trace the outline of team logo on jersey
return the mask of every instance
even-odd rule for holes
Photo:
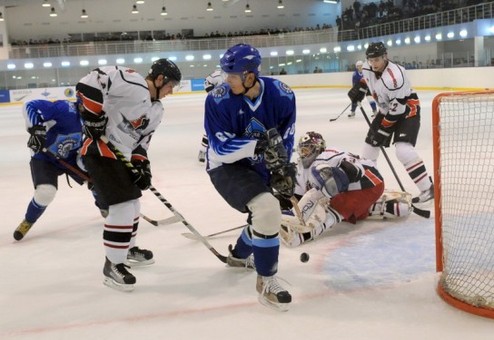
[[[261,136],[266,130],[265,126],[258,120],[256,118],[252,118],[245,130],[244,135],[248,137],[257,139],[261,138]]]
[[[280,81],[278,81],[279,87],[281,91],[287,94],[292,94],[293,92],[291,88],[287,85],[284,83]]]
[[[142,130],[146,128],[149,124],[150,120],[144,115],[135,120],[129,121],[129,122],[135,130],[141,129]]]
[[[69,157],[71,151],[76,150],[81,147],[82,133],[72,133],[65,135],[57,135],[57,136],[53,144],[48,147],[49,151],[63,159],[65,159]]]
[[[211,96],[212,96],[215,98],[221,98],[225,96],[227,92],[226,87],[224,86],[218,86],[214,88],[214,89],[209,92]]]

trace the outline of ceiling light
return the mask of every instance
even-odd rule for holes
[[[206,10],[209,11],[213,11],[213,8],[210,1],[209,3],[208,1],[207,8]]]
[[[57,15],[57,14],[54,7],[51,7],[50,16],[52,17],[56,17]]]
[[[280,0],[278,2],[277,8],[279,9],[283,9],[284,7],[283,2],[284,1]]]
[[[88,17],[87,13],[85,9],[82,9],[81,16],[81,18],[86,19],[84,18],[88,18]]]
[[[166,7],[164,6],[163,5],[162,10],[160,15],[164,16],[168,15],[167,10],[166,12]]]
[[[44,0],[42,4],[42,7],[51,7],[51,4],[46,0]]]
[[[245,11],[245,13],[251,13],[250,5],[248,4],[246,4]]]
[[[137,3],[135,4],[143,4],[146,2],[143,0],[139,0],[135,2]]]
[[[133,14],[138,14],[139,12],[137,8],[137,6],[138,5],[134,4],[131,12]]]

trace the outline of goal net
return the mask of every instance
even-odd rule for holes
[[[438,293],[448,303],[463,310],[479,315],[494,318],[494,91],[481,91],[477,92],[455,92],[438,94],[433,101],[433,126],[435,194],[436,252],[437,271],[441,272],[438,284]]]

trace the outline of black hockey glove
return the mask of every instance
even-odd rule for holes
[[[352,102],[352,103],[361,102],[365,97],[368,91],[368,88],[365,82],[360,82],[356,84],[355,84],[348,93],[348,96]]]
[[[104,111],[101,112],[101,115],[98,116],[89,112],[82,108],[80,111],[81,116],[83,120],[83,132],[86,136],[88,138],[95,140],[99,139],[105,132],[108,119],[107,118]]]
[[[140,144],[137,148],[132,151],[131,162],[134,166],[132,173],[134,178],[134,183],[142,190],[147,190],[151,185],[151,180],[152,176],[151,172],[150,163],[147,157],[147,152]]]
[[[151,185],[152,174],[151,173],[150,163],[147,159],[143,161],[133,161],[132,163],[136,171],[133,171],[134,181],[135,184],[142,190],[148,190]]]
[[[287,163],[272,172],[271,177],[270,183],[271,187],[277,191],[281,195],[288,198],[293,196],[296,182],[296,176],[297,172],[295,163]]]
[[[265,143],[264,157],[266,168],[270,170],[276,170],[284,166],[288,161],[288,154],[283,144],[283,140],[276,129],[277,128],[273,128],[265,132],[264,140],[261,144]]]
[[[388,131],[381,129],[376,130],[378,131],[373,131],[373,133],[369,136],[370,142],[371,145],[377,147],[388,147],[390,142],[391,133],[387,132]]]
[[[41,151],[44,147],[46,142],[46,130],[45,126],[40,125],[36,125],[27,129],[30,135],[29,140],[28,138],[27,146],[36,153]]]

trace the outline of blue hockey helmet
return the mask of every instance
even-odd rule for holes
[[[223,56],[220,60],[220,65],[222,70],[226,73],[253,73],[257,76],[259,72],[259,67],[261,64],[261,57],[259,51],[255,48],[250,45],[246,44],[238,44],[231,47],[225,52]]]

